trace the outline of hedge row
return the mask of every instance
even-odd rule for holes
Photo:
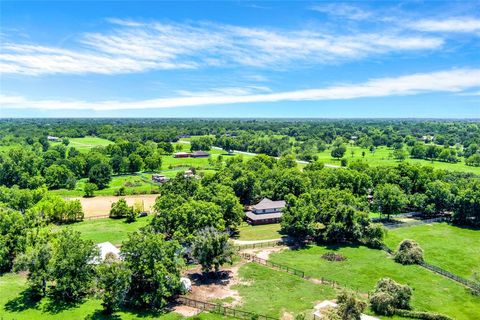
[[[429,312],[416,311],[399,309],[395,309],[395,310],[394,314],[399,316],[412,318],[416,319],[433,320],[452,320],[454,319],[450,317],[445,315]]]

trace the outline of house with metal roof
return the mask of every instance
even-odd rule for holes
[[[246,218],[247,222],[253,225],[268,224],[276,223],[280,222],[282,215],[281,211],[285,206],[285,201],[281,200],[277,201],[273,201],[267,198],[263,198],[260,202],[253,206],[252,205],[251,211],[246,211]]]

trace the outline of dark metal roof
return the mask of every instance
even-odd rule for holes
[[[253,206],[253,210],[259,210],[272,209],[276,209],[285,207],[285,200],[273,201],[267,198],[264,198],[257,204]]]

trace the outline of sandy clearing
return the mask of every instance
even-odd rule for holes
[[[145,211],[152,211],[152,208],[158,195],[159,194],[149,194],[147,195],[138,195],[116,196],[98,196],[90,198],[77,197],[75,198],[69,198],[69,200],[80,200],[85,214],[85,217],[108,216],[112,203],[117,201],[124,197],[129,205],[133,205],[137,201],[142,201]]]
[[[252,254],[258,257],[259,258],[266,260],[268,260],[271,253],[275,253],[283,251],[288,249],[288,247],[272,247],[272,248],[252,249],[246,249],[242,251],[245,253]]]

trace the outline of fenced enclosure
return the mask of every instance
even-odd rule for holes
[[[283,271],[302,278],[305,278],[305,274],[304,271],[289,267],[288,266],[273,262],[272,261],[260,258],[255,255],[250,254],[246,253],[242,253],[241,255],[244,259],[258,263],[278,270]]]
[[[224,306],[218,304],[192,299],[182,296],[181,296],[176,300],[184,305],[188,306],[202,310],[211,312],[240,319],[249,319],[268,320],[278,320],[278,318],[271,317],[266,315],[261,315],[251,312],[246,311]]]
[[[285,246],[288,244],[281,240],[273,240],[275,241],[271,241],[259,242],[250,244],[236,245],[235,248],[240,251],[240,250],[249,249],[263,248],[268,247]]]

